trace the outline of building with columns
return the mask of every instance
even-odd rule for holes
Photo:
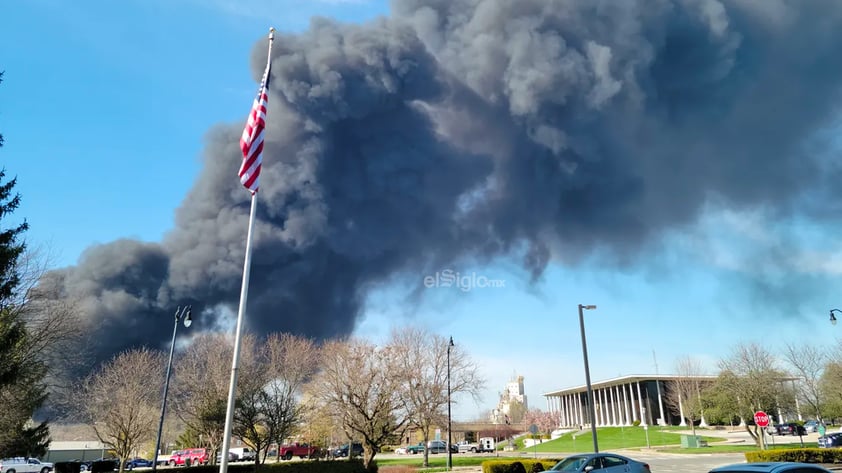
[[[622,426],[633,425],[636,420],[642,425],[687,425],[680,412],[672,412],[666,402],[666,397],[670,391],[672,383],[680,377],[673,375],[630,375],[592,383],[596,421],[596,426]],[[591,425],[587,403],[587,385],[582,385],[544,393],[549,411],[559,413],[561,427],[580,428]],[[709,382],[715,380],[717,376],[696,376]],[[704,417],[700,420],[704,426]]]

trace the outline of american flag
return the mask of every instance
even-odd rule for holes
[[[270,69],[271,63],[268,61],[258,94],[255,99],[240,141],[240,146],[243,153],[243,160],[239,172],[240,182],[254,194],[258,191],[258,180],[262,163],[262,154],[264,143],[264,135],[268,98],[268,89],[270,77]]]

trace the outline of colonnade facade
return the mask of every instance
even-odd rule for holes
[[[600,382],[592,384],[595,421],[597,426],[633,426],[638,420],[640,425],[686,425],[681,412],[672,413],[665,404],[665,397],[670,388],[670,380],[674,377],[666,376],[653,375],[649,376],[628,376]],[[587,386],[579,386],[544,394],[547,400],[547,407],[550,412],[557,413],[560,420],[560,427],[581,429],[590,426],[591,422],[587,400]],[[683,409],[679,401],[679,411]]]

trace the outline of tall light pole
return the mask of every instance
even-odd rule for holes
[[[179,306],[175,312],[174,321],[174,326],[169,357],[166,374],[161,412],[157,435],[156,444],[153,461],[152,470],[156,472],[157,466],[164,420],[167,402],[168,388],[170,380],[174,349],[178,325],[183,318],[184,327],[189,327],[192,323],[192,306],[187,305],[183,308]]]
[[[835,318],[834,312],[838,312],[841,314],[842,314],[842,310],[838,309],[831,309],[830,312],[830,321],[832,325],[836,325],[837,321],[836,316]]]
[[[589,412],[591,423],[591,428],[593,440],[594,453],[599,453],[598,444],[595,413],[594,402],[589,370],[588,357],[585,330],[584,325],[583,310],[592,310],[596,309],[596,305],[585,305],[579,304],[578,308],[581,336],[587,392]]]
[[[447,469],[449,472],[452,468],[452,453],[451,448],[452,438],[451,399],[451,383],[450,360],[451,349],[454,345],[453,339],[451,335],[447,348],[447,393],[448,415],[448,422],[447,463]]]

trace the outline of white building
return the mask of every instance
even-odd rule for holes
[[[504,422],[505,417],[510,415],[512,408],[512,404],[517,403],[523,406],[524,411],[528,409],[527,400],[524,389],[524,376],[518,376],[506,384],[505,390],[501,394],[497,407],[491,413],[491,421],[496,423],[500,422]]]

